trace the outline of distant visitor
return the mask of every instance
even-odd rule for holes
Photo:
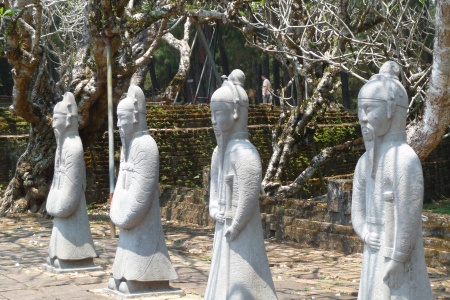
[[[54,217],[54,223],[50,243],[46,269],[53,272],[65,272],[101,270],[101,267],[95,266],[93,260],[97,255],[94,249],[93,241],[90,229],[86,205],[85,193],[86,185],[86,172],[83,147],[78,131],[78,109],[72,93],[68,92],[63,95],[63,100],[55,105],[52,124],[56,139],[57,147],[55,157],[55,164],[53,180],[51,185],[46,204],[47,213]]]
[[[424,184],[421,164],[415,152],[406,142],[406,123],[409,101],[405,90],[399,81],[400,67],[394,62],[388,61],[381,68],[379,74],[372,76],[359,92],[358,99],[358,114],[364,140],[366,151],[357,163],[354,176],[352,206],[352,222],[356,232],[364,242],[364,251],[358,300],[384,300],[391,299],[428,300],[433,298],[424,257],[421,216],[423,200]]]
[[[165,242],[161,220],[159,198],[160,194],[159,183],[159,155],[157,145],[148,132],[146,118],[146,102],[143,92],[138,86],[130,85],[126,98],[120,101],[117,108],[118,124],[122,145],[120,156],[120,168],[111,206],[110,215],[112,222],[120,228],[120,235],[116,254],[112,270],[113,275],[108,284],[108,289],[124,294],[157,293],[183,293],[178,289],[170,288],[169,280],[177,279],[177,275],[172,265]]]
[[[211,101],[211,113],[212,123],[217,142],[217,146],[213,153],[211,165],[211,177],[209,211],[211,217],[216,221],[211,266],[205,296],[206,300],[253,299],[264,300],[277,299],[265,249],[259,206],[259,194],[261,182],[261,162],[258,152],[248,139],[248,97],[243,87],[245,76],[241,70],[234,70],[220,88],[213,93]]]
[[[272,104],[272,103],[271,84],[269,80],[266,75],[262,75],[261,77],[263,81],[262,88],[263,103],[266,104]]]

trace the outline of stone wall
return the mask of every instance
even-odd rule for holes
[[[154,138],[158,146],[160,155],[160,184],[195,188],[203,186],[203,170],[209,167],[212,153],[216,144],[215,138],[211,125],[209,105],[168,106],[152,105],[148,107],[147,119],[151,134]],[[109,194],[107,133],[104,133],[95,145],[86,145],[86,159],[88,171],[87,196],[88,202],[105,202]],[[259,151],[264,169],[266,168],[272,154],[271,137],[271,131],[277,122],[280,114],[279,109],[264,105],[254,105],[249,107],[249,127],[250,139]],[[316,152],[325,147],[355,137],[357,130],[355,116],[342,111],[327,114],[326,123],[317,126],[315,148]],[[326,165],[308,183],[298,195],[304,197],[323,194],[326,190],[324,186],[327,177],[339,174],[351,174],[353,170],[360,153],[349,153],[333,162]],[[292,181],[306,166],[315,153],[313,147],[303,147],[291,159],[287,169],[285,178]],[[118,164],[120,141],[116,131],[116,163]]]
[[[151,133],[158,145],[160,154],[160,180],[162,184],[189,187],[201,187],[203,183],[203,170],[209,167],[211,156],[216,143],[211,126],[209,106],[205,105],[174,106],[168,105],[150,105],[148,109],[147,119]],[[336,111],[325,116],[325,124],[316,124],[315,142],[313,146],[302,147],[289,161],[283,181],[292,181],[306,167],[312,157],[323,148],[358,136],[360,131],[357,123],[356,116],[342,111]],[[16,161],[25,148],[28,130],[28,124],[21,119],[10,114],[7,109],[0,109],[0,147],[5,155],[0,157],[0,184],[6,185],[14,172]],[[85,157],[87,168],[87,201],[101,203],[108,201],[109,193],[107,132],[98,136],[98,143],[85,146]],[[436,199],[450,196],[450,150],[450,139],[443,141],[423,163],[425,179],[425,200]],[[280,113],[278,109],[263,105],[249,107],[249,122],[250,140],[257,147],[265,170],[272,153],[271,132],[278,120]],[[300,199],[326,194],[327,179],[335,177],[351,177],[357,161],[362,153],[352,152],[324,165],[297,195]],[[116,164],[118,165],[120,141],[117,131],[115,136]]]
[[[351,223],[351,200],[352,180],[338,179],[331,179],[328,183],[328,196],[305,200],[299,199],[282,199],[260,196],[260,205],[262,225],[265,238],[272,238],[287,243],[292,243],[341,252],[346,254],[363,252],[363,243],[353,230]],[[208,196],[204,190],[170,186],[162,186],[161,203],[161,212],[162,218],[169,222],[173,221],[209,227],[214,227],[214,221],[209,217],[208,208]],[[450,272],[450,216],[426,213],[427,220],[423,224],[425,254],[428,266],[438,268],[445,272]]]
[[[6,187],[15,172],[17,160],[25,150],[27,145],[29,128],[28,124],[20,118],[10,113],[8,109],[0,107],[0,185],[0,190]]]

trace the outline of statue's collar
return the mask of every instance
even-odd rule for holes
[[[406,141],[406,132],[404,131],[400,131],[402,132],[395,132],[387,133],[383,138],[383,142],[402,142]]]
[[[129,140],[139,137],[149,132],[147,130],[143,130],[141,131],[137,131],[129,135]]]
[[[235,132],[230,135],[230,140],[237,139],[248,139],[249,137],[248,131],[243,131],[239,132]]]

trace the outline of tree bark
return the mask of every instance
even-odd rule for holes
[[[155,66],[153,57],[150,61],[149,66],[149,72],[152,84],[153,91],[156,92],[160,90],[161,88],[158,81],[156,74]]]
[[[426,99],[425,100],[422,117],[411,122],[407,129],[408,142],[416,152],[421,160],[424,160],[439,143],[450,123],[450,13],[450,0],[444,0],[440,1],[436,1],[436,28],[434,49],[433,56],[433,64],[430,83]]]
[[[273,58],[273,83],[272,87],[276,95],[280,95],[280,65],[279,61],[275,58]],[[278,98],[279,97],[274,97],[273,101],[275,105],[280,105]]]
[[[55,142],[51,119],[54,105],[61,100],[63,91],[69,90],[73,92],[78,103],[78,116],[80,136],[84,145],[92,144],[99,135],[93,134],[104,126],[107,115],[105,37],[111,39],[114,66],[113,83],[113,98],[116,105],[137,69],[143,65],[147,65],[156,44],[160,39],[166,23],[154,21],[154,31],[149,30],[145,33],[152,36],[147,38],[141,35],[133,36],[129,35],[129,41],[123,41],[125,35],[117,31],[116,14],[124,13],[125,1],[119,1],[113,10],[109,2],[89,0],[87,4],[85,18],[90,21],[84,29],[83,42],[78,49],[73,64],[65,65],[62,69],[66,71],[59,82],[55,82],[48,71],[46,48],[40,45],[42,7],[40,1],[21,1],[17,7],[21,12],[5,19],[4,25],[8,28],[6,43],[6,55],[11,65],[14,83],[12,111],[31,124],[30,136],[27,151],[20,157],[14,177],[9,184],[3,197],[0,202],[0,210],[4,212],[44,211],[46,197],[53,173]],[[123,44],[132,45],[126,53],[121,53]]]
[[[343,105],[343,106],[348,109],[350,109],[350,97],[349,88],[348,75],[346,72],[342,71],[341,71],[340,75],[341,79],[342,101]]]
[[[219,32],[218,33],[218,45],[220,57],[220,60],[222,68],[223,74],[227,75],[231,73],[229,66],[227,52],[226,54],[226,49],[223,41],[222,34],[223,30],[221,24],[218,28]]]

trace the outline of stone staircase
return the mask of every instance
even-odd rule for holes
[[[332,250],[347,254],[363,252],[363,243],[353,230],[350,219],[350,212],[351,180],[338,179],[329,181],[329,189],[336,191],[338,198],[331,195],[308,200],[290,199],[282,200],[269,197],[260,197],[261,216],[265,238],[276,240],[299,245],[307,245],[321,249]],[[214,222],[209,218],[207,198],[207,191],[198,189],[177,188],[166,186],[162,188],[161,203],[161,209],[162,217],[169,221],[177,221],[209,227],[214,226]],[[433,267],[443,272],[450,273],[450,215],[423,213],[427,220],[423,222],[423,230],[426,260],[429,267]],[[334,190],[330,184],[341,187]]]
[[[273,237],[286,242],[298,243],[329,250],[333,250],[347,254],[359,252],[363,253],[363,243],[353,230],[350,219],[351,199],[351,180],[329,180],[328,195],[314,200],[305,200],[289,199],[278,203],[271,199],[264,199],[261,206],[263,226],[266,237]],[[426,261],[428,266],[450,273],[450,216],[430,213],[424,213],[423,231]]]

